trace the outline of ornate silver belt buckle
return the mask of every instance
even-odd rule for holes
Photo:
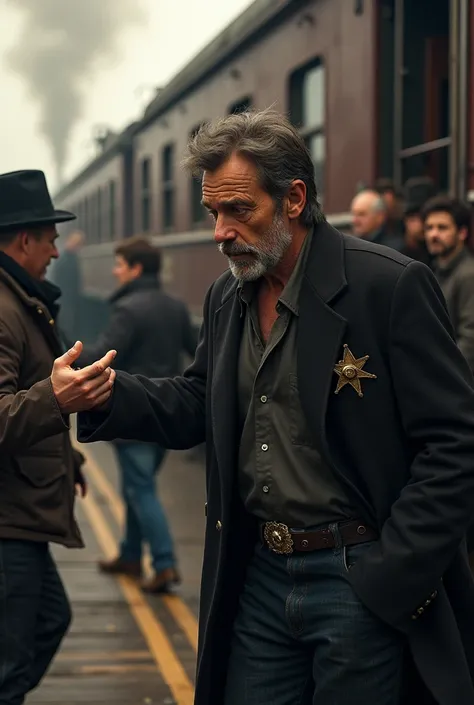
[[[288,527],[282,523],[272,522],[267,522],[264,527],[264,539],[271,550],[278,554],[287,555],[293,553],[294,543]]]

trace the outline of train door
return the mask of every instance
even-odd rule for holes
[[[381,76],[379,80],[379,94],[388,98],[388,110],[379,99],[381,125],[379,131],[379,149],[384,160],[382,168],[388,164],[396,185],[402,186],[409,178],[427,176],[433,180],[438,190],[465,197],[467,134],[466,117],[467,65],[467,14],[468,0],[380,0],[379,27],[379,50],[381,54]]]

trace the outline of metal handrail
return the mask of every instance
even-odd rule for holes
[[[399,153],[399,158],[404,159],[428,153],[433,151],[451,146],[452,142],[452,137],[443,137],[429,142],[403,149]]]

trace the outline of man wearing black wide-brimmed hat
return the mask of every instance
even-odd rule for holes
[[[54,210],[43,172],[31,170],[0,175],[0,705],[20,705],[28,692],[40,682],[69,626],[71,615],[68,599],[49,549],[50,541],[69,547],[83,547],[83,542],[74,518],[74,498],[76,485],[86,491],[80,470],[82,456],[72,449],[69,436],[68,400],[74,393],[68,380],[79,349],[64,354],[55,326],[60,291],[44,279],[50,260],[57,257],[55,224],[76,218],[71,212]],[[105,360],[83,371],[84,380],[88,380],[91,397],[106,399],[112,374]]]

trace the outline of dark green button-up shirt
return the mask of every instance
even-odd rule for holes
[[[322,460],[306,422],[299,400],[296,358],[296,337],[298,322],[298,298],[312,236],[309,232],[295,268],[279,299],[277,306],[278,316],[266,345],[262,338],[258,319],[257,304],[258,282],[245,282],[239,289],[242,311],[245,317],[239,357],[238,378],[239,413],[242,430],[238,460],[240,493],[247,510],[260,519],[280,521],[294,528],[304,528],[346,519],[354,515],[342,487],[333,473]]]

